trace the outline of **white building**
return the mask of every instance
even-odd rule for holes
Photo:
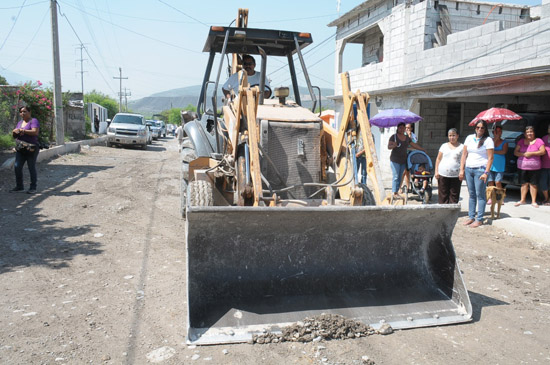
[[[415,112],[425,119],[416,126],[420,144],[426,148],[434,161],[441,144],[446,141],[447,130],[452,127],[458,128],[463,139],[474,130],[466,125],[481,111],[494,106],[503,106],[518,112],[533,112],[550,111],[550,0],[543,0],[542,5],[534,7],[471,1],[367,0],[328,25],[336,27],[335,97],[337,118],[343,107],[341,92],[340,72],[349,72],[351,89],[370,93],[372,116],[380,109],[401,108]],[[389,136],[394,133],[395,127],[375,135],[379,158],[386,182],[390,179],[389,152],[386,147]],[[347,70],[342,67],[346,55],[345,46],[353,43],[362,45],[362,60],[358,68]]]

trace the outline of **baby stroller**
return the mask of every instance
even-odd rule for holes
[[[417,195],[423,204],[428,204],[432,196],[433,165],[431,159],[425,152],[417,150],[409,152],[407,159],[407,168],[410,174],[410,186],[409,191]],[[423,190],[423,181],[427,179],[427,187]],[[417,172],[422,167],[426,170],[421,173]]]

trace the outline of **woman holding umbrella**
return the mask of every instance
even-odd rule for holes
[[[413,142],[409,136],[405,134],[405,122],[400,122],[397,126],[397,133],[391,136],[388,142],[388,147],[391,151],[390,157],[392,172],[392,191],[394,199],[399,199],[400,197],[398,192],[401,183],[401,179],[406,168],[407,158],[407,148],[410,146],[414,148],[425,152],[425,149]]]
[[[466,179],[469,195],[469,201],[468,218],[463,224],[475,228],[483,224],[483,217],[486,205],[486,197],[485,193],[487,180],[493,161],[494,155],[494,145],[493,141],[489,136],[486,120],[478,120],[475,124],[475,133],[467,137],[464,143],[459,175],[460,180]]]

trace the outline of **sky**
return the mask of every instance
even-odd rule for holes
[[[62,91],[82,91],[82,75],[85,93],[96,90],[118,99],[120,69],[122,70],[122,89],[129,94],[129,100],[136,100],[162,91],[201,84],[208,54],[202,52],[210,25],[228,26],[237,16],[238,8],[249,8],[248,27],[278,29],[311,33],[314,43],[303,51],[312,84],[325,88],[334,88],[335,28],[326,25],[363,2],[359,0],[335,0],[223,1],[215,0],[199,1],[177,0],[57,0]],[[50,86],[53,80],[53,66],[50,0],[0,0],[0,75],[10,79],[38,81]],[[289,85],[287,73],[276,71],[282,64],[274,61],[268,65],[268,75],[272,85]],[[505,3],[525,5],[539,5],[542,0],[512,0]],[[356,52],[360,59],[359,48],[345,52]]]

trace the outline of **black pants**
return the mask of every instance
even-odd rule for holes
[[[459,202],[461,183],[460,179],[457,177],[455,178],[440,176],[438,180],[438,204],[455,204]]]

